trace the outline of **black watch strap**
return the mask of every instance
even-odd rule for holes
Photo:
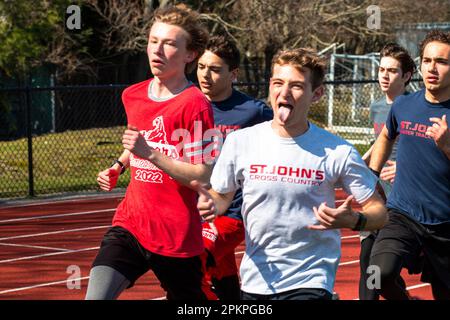
[[[377,171],[371,168],[369,168],[371,172],[379,178],[380,176],[380,172]]]
[[[116,163],[119,164],[120,168],[121,166],[121,170],[120,174],[123,174],[125,172],[126,168],[125,166],[120,160],[116,159],[115,159],[112,165],[111,166],[111,167],[115,165]]]
[[[358,220],[354,228],[351,229],[354,231],[360,231],[364,229],[367,222],[367,219],[365,215],[360,212],[356,212],[358,213]]]

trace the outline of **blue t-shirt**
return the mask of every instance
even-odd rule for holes
[[[390,139],[394,139],[399,135],[397,154],[397,168],[395,180],[392,191],[388,198],[387,207],[392,208],[404,213],[423,224],[435,224],[450,222],[450,161],[446,156],[443,151],[438,148],[433,140],[425,135],[427,128],[433,124],[428,118],[437,117],[441,118],[445,113],[450,120],[450,100],[440,103],[430,103],[425,98],[425,91],[421,90],[406,96],[401,96],[396,99],[388,116],[386,125]]]
[[[252,98],[241,92],[233,89],[231,96],[224,101],[216,102],[211,102],[213,110],[215,127],[220,130],[225,138],[230,133],[236,130],[252,126],[259,123],[271,120],[273,117],[273,112],[271,108],[267,107],[265,103],[259,100]],[[223,215],[236,219],[242,220],[241,209],[243,199],[242,198],[242,192],[240,188],[236,193],[227,212]]]

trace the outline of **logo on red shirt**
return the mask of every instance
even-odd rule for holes
[[[163,116],[159,116],[152,121],[153,128],[149,130],[140,130],[140,132],[145,139],[148,145],[169,157],[175,159],[179,159],[180,157],[176,147],[168,143],[166,131],[164,125]],[[135,172],[134,179],[139,181],[151,183],[163,183],[163,177],[162,170],[153,165],[149,160],[143,159],[131,154],[130,161],[130,166],[138,168]]]

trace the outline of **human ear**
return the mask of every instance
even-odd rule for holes
[[[323,85],[320,85],[320,86],[315,89],[314,88],[312,102],[316,102],[324,95],[325,89]]]

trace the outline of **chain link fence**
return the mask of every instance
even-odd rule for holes
[[[97,192],[96,174],[110,165],[122,152],[121,138],[126,124],[126,117],[120,96],[126,85],[110,85],[106,86],[86,86],[0,89],[0,199],[22,197],[29,197],[72,192]],[[381,95],[376,81],[366,81],[344,82],[326,82],[326,94],[320,101],[312,106],[310,112],[311,121],[344,138],[354,144],[362,154],[367,150],[374,138],[369,118],[369,105]],[[236,87],[252,96],[266,100],[268,93],[268,83],[239,83]],[[118,188],[125,187],[129,181],[129,170],[119,179]]]
[[[121,138],[126,119],[121,101],[121,94],[125,86],[90,86],[88,87],[77,87],[29,88],[9,90],[4,89],[0,90],[0,98],[3,102],[5,114],[10,113],[2,119],[0,137],[0,198],[30,196],[79,191],[97,191],[95,177],[99,170],[108,166],[122,151]],[[119,180],[119,187],[125,187],[129,178]]]

